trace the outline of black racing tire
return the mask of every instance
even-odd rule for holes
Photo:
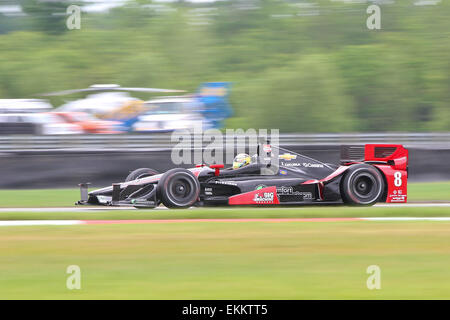
[[[370,165],[364,164],[357,164],[352,166],[346,171],[345,175],[341,181],[340,189],[342,198],[345,203],[350,205],[369,206],[374,204],[382,198],[384,193],[385,183],[382,175],[378,170],[378,169]]]
[[[125,182],[127,182],[138,179],[151,176],[158,174],[158,173],[156,170],[148,168],[140,168],[133,171],[126,177]]]
[[[200,193],[200,184],[196,176],[188,170],[180,168],[176,168],[168,171],[162,176],[157,185],[157,196],[167,208],[187,208],[193,206],[198,201]]]

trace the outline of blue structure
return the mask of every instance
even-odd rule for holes
[[[204,83],[199,87],[196,97],[203,105],[203,106],[200,112],[206,121],[210,123],[210,127],[215,128],[219,128],[223,127],[223,121],[228,117],[232,116],[233,112],[231,105],[229,103],[228,98],[231,85],[229,82],[210,82]]]

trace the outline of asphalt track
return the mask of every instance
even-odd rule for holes
[[[75,206],[71,207],[49,207],[47,208],[43,207],[39,208],[35,207],[25,208],[27,207],[19,208],[0,208],[0,212],[88,212],[99,211],[122,210],[139,210],[133,207],[123,207],[101,206]],[[418,203],[411,203],[391,204],[385,203],[377,204],[373,207],[450,207],[450,202],[442,202],[422,203],[416,202]],[[304,206],[300,206],[294,207],[300,210],[309,209],[315,205],[306,205]],[[166,207],[161,206],[156,208],[147,210],[167,210]],[[225,209],[232,210],[237,209],[232,207],[221,207],[221,209]],[[192,207],[188,210],[197,210],[201,208]],[[278,209],[282,210],[287,207],[281,207]],[[277,207],[266,207],[272,209]],[[263,210],[267,208],[259,208]]]

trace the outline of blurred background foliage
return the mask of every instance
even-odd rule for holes
[[[162,87],[194,91],[202,81],[229,81],[233,82],[231,100],[235,113],[226,123],[227,128],[279,128],[283,132],[417,131],[450,131],[450,1],[436,1],[435,5],[417,5],[420,0],[381,1],[381,30],[368,30],[366,26],[367,8],[372,2],[315,0],[311,2],[274,0],[232,0],[198,4],[184,1],[165,3],[142,0],[129,2],[105,12],[82,12],[81,30],[67,30],[66,25],[66,7],[77,2],[24,0],[7,2],[11,5],[20,4],[24,12],[16,15],[0,15],[0,98],[28,98],[44,92],[84,87],[97,83],[117,83],[123,86]],[[55,97],[51,101],[56,107],[68,97]]]

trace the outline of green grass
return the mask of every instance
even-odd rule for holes
[[[79,201],[80,193],[78,189],[34,189],[30,190],[0,190],[0,207],[68,207],[73,206],[78,199]]]
[[[68,207],[73,206],[75,202],[79,200],[79,189],[35,189],[33,190],[0,190],[0,207]],[[431,183],[408,183],[408,202],[421,201],[450,201],[450,182],[435,182]]]
[[[206,223],[142,225],[100,225],[53,227],[9,227],[0,229],[0,299],[259,299],[450,299],[450,222],[337,222],[263,223],[259,222],[239,223]],[[66,290],[66,267],[77,264],[81,269],[81,290]],[[381,269],[381,290],[368,290],[366,286],[368,265],[378,265]]]
[[[0,299],[256,299],[450,299],[450,222],[363,222],[295,222],[265,223],[261,222],[229,223],[196,222],[175,224],[87,225],[76,226],[0,227]],[[256,218],[410,216],[450,216],[450,207],[372,207],[305,206],[301,207],[248,208],[202,208],[194,210],[114,210],[75,212],[60,211],[56,212],[0,212],[0,220],[47,219],[174,219],[197,218]],[[1,207],[69,206],[78,199],[78,190],[43,190],[15,191],[0,191]],[[450,183],[409,184],[409,201],[449,200],[445,189]],[[70,265],[80,265],[82,274],[82,290],[68,290],[66,286],[66,268]],[[366,286],[368,265],[381,266],[381,290],[368,290]]]
[[[450,201],[450,180],[445,182],[440,182],[418,183],[408,183],[408,201]]]

